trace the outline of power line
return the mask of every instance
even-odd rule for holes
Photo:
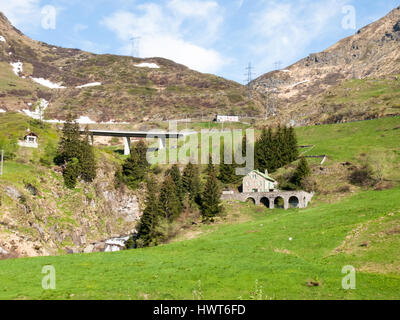
[[[131,56],[134,57],[139,57],[140,53],[140,43],[141,37],[139,37],[133,36],[130,40],[132,43],[131,52]]]
[[[247,79],[245,80],[247,87],[247,91],[248,99],[251,99],[252,97],[252,81],[253,71],[252,73],[253,68],[251,64],[251,62],[249,62],[247,69],[246,67],[247,74],[246,72]]]

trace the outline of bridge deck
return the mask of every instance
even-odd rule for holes
[[[155,132],[133,131],[117,131],[97,130],[89,130],[89,133],[94,136],[113,137],[136,138],[167,138],[167,139],[184,137],[185,135],[183,133],[171,132]],[[80,134],[85,134],[85,131],[80,131]]]

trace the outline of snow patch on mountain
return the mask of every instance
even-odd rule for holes
[[[2,109],[0,109],[0,113],[6,113],[6,110]]]
[[[85,116],[81,116],[80,118],[75,121],[79,124],[95,124],[97,123],[89,118],[90,117]]]
[[[18,77],[21,72],[22,74],[23,69],[23,63],[19,61],[18,62],[12,63],[9,64],[13,67],[13,71]]]
[[[311,81],[309,80],[305,80],[300,82],[295,83],[292,85],[290,86],[293,88],[301,84],[306,83]]]
[[[6,42],[6,40],[1,34],[0,37],[0,42]]]
[[[158,68],[160,68],[157,64],[153,63],[141,63],[139,64],[134,65],[137,67],[146,68],[160,69]]]
[[[41,78],[32,78],[33,81],[43,86],[47,87],[51,89],[66,89],[66,87],[59,85],[61,84],[54,83],[49,80],[48,80]]]
[[[100,86],[103,84],[100,82],[95,82],[86,84],[83,85],[75,87],[79,89],[81,88],[92,87],[96,86]]]
[[[24,113],[30,117],[37,120],[43,119],[44,111],[48,108],[49,104],[49,103],[47,100],[43,99],[41,99],[37,105],[34,111],[26,110],[28,109],[23,110]]]

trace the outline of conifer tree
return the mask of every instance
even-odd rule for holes
[[[205,171],[205,173],[207,176],[211,174],[213,171],[215,174],[216,170],[213,159],[212,155],[209,156],[209,161],[207,167]]]
[[[76,187],[77,181],[79,174],[79,160],[76,158],[72,158],[67,164],[65,169],[63,173],[64,181],[65,186],[70,189],[74,189]]]
[[[200,178],[198,166],[193,165],[190,161],[189,164],[185,167],[182,178],[183,186],[185,192],[189,194],[189,200],[193,202],[193,201],[198,203],[199,201],[201,185],[200,184]]]
[[[145,247],[154,246],[158,245],[161,235],[159,232],[159,225],[161,218],[161,210],[159,201],[157,197],[157,184],[154,177],[150,176],[147,181],[146,206],[139,224],[138,232],[136,236],[135,247],[139,242],[141,247]]]
[[[272,129],[270,127],[268,130],[264,128],[260,137],[256,142],[255,147],[255,160],[256,168],[261,172],[265,172],[265,169],[272,173],[276,168],[276,147],[273,135]]]
[[[221,182],[225,184],[229,184],[237,182],[238,178],[236,174],[236,166],[233,158],[232,164],[230,164],[226,163],[228,159],[225,159],[225,155],[222,151],[221,158],[222,162],[220,166],[219,167],[219,173],[218,178]]]
[[[79,159],[81,158],[82,149],[81,151],[79,126],[73,119],[73,115],[69,114],[63,127],[62,133],[63,133],[61,140],[60,140],[57,157],[55,159],[55,163],[59,165],[65,164],[74,158]]]
[[[296,185],[296,186],[301,187],[303,180],[307,177],[311,175],[311,170],[305,157],[302,157],[292,177],[291,182]]]
[[[179,168],[177,164],[173,165],[171,169],[170,169],[166,172],[166,176],[170,175],[175,183],[177,195],[179,199],[182,208],[184,203],[185,191],[183,185],[182,176]]]
[[[211,221],[222,212],[221,201],[221,191],[219,186],[218,181],[215,175],[215,172],[211,172],[211,173],[208,177],[203,194],[202,199],[201,212],[204,220]]]
[[[179,216],[182,211],[182,207],[178,196],[177,195],[177,191],[176,186],[170,174],[165,179],[162,185],[160,193],[160,204],[163,216],[170,221],[174,220]]]
[[[88,127],[86,127],[85,132],[85,137],[83,141],[81,143],[81,152],[80,167],[80,171],[82,179],[86,182],[92,182],[96,177],[96,162],[95,157],[94,150],[93,146],[89,143],[89,131]]]
[[[132,148],[130,157],[126,160],[122,167],[123,180],[129,187],[133,189],[137,189],[139,185],[144,179],[149,169],[149,165],[146,158],[147,148],[143,141],[140,141]]]
[[[293,127],[290,127],[289,130],[288,139],[288,143],[290,150],[290,154],[289,163],[293,162],[297,160],[299,156],[298,143],[295,131]]]

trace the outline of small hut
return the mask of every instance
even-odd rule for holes
[[[19,144],[21,147],[34,148],[38,148],[38,135],[37,135],[33,132],[29,132],[24,138],[24,140],[19,142]]]

